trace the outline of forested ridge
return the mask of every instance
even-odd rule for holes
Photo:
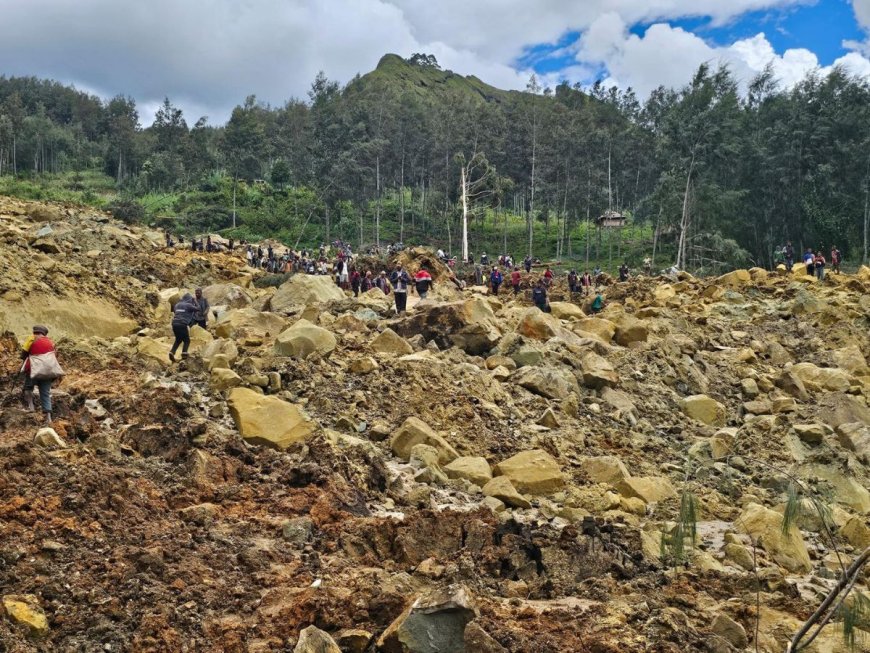
[[[745,264],[771,265],[774,248],[791,239],[796,248],[839,246],[849,260],[866,259],[870,195],[870,85],[837,69],[827,76],[812,74],[790,89],[781,88],[769,70],[751,80],[737,80],[728,69],[703,66],[683,89],[658,88],[643,102],[629,89],[561,85],[543,90],[532,77],[526,92],[502,91],[479,80],[442,70],[432,56],[418,54],[408,59],[386,54],[375,70],[342,86],[320,74],[307,95],[274,108],[248,96],[223,127],[186,115],[167,98],[149,125],[131,97],[118,96],[106,101],[50,80],[0,76],[0,192],[50,198],[53,192],[70,191],[127,219],[155,222],[167,228],[192,233],[215,230],[246,237],[276,237],[292,245],[342,239],[364,247],[396,241],[435,244],[462,255],[462,220],[469,224],[469,249],[574,259],[619,255],[637,257],[652,254],[691,269],[714,269]],[[627,216],[626,233],[602,245],[598,231],[586,227],[608,210]]]

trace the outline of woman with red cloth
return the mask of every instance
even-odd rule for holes
[[[48,329],[41,325],[35,325],[32,330],[32,337],[28,338],[23,345],[22,357],[24,362],[21,368],[25,376],[23,394],[23,399],[28,411],[34,411],[33,392],[34,387],[38,387],[42,410],[45,416],[46,423],[52,423],[51,412],[52,408],[51,397],[51,388],[54,379],[39,379],[35,380],[31,378],[31,357],[43,355],[55,352],[54,342],[47,337]]]

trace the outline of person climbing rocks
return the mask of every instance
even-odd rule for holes
[[[543,312],[550,313],[551,309],[548,301],[546,285],[542,280],[538,280],[535,284],[532,293],[532,302]]]
[[[194,323],[204,329],[206,328],[210,306],[208,301],[203,294],[202,288],[196,288],[194,301],[195,309]]]
[[[785,262],[786,268],[789,273],[794,265],[794,248],[791,241],[787,241],[783,251]]]
[[[475,281],[475,286],[483,286],[483,273],[481,265],[476,265],[474,273]]]
[[[480,265],[483,266],[487,266],[488,264],[488,256],[486,252],[483,252],[480,258]]]
[[[618,269],[619,277],[620,282],[624,282],[628,280],[629,276],[629,269],[625,261]]]
[[[815,272],[816,276],[819,281],[823,281],[825,273],[826,260],[821,251],[822,250],[818,250],[815,255],[814,260],[814,264]]]
[[[38,388],[41,406],[46,424],[50,424],[52,420],[52,407],[51,388],[54,381],[58,379],[64,374],[57,360],[54,343],[48,337],[48,328],[42,325],[33,325],[32,334],[23,344],[21,353],[23,361],[21,371],[24,375],[24,382],[22,398],[27,410],[31,412],[35,410],[33,399],[33,391],[34,387]]]
[[[353,269],[351,276],[351,288],[353,292],[355,297],[359,296],[361,286],[362,278],[358,270]]]
[[[836,245],[832,245],[830,253],[830,261],[832,273],[840,274],[840,267],[842,256],[840,251]]]
[[[175,340],[169,354],[170,361],[175,361],[175,354],[179,346],[182,345],[182,359],[187,359],[190,342],[189,326],[196,323],[196,312],[197,310],[196,301],[190,293],[185,293],[181,299],[176,303],[171,324]]]
[[[402,264],[396,264],[396,267],[391,276],[390,281],[393,288],[395,299],[395,303],[397,314],[405,312],[407,304],[407,298],[408,286],[411,281],[409,274],[403,268]]]
[[[814,276],[815,272],[815,257],[813,253],[811,248],[807,248],[803,256],[803,262],[806,267],[806,272],[808,276]]]
[[[545,272],[543,276],[544,284],[545,288],[549,288],[551,286],[554,275],[550,267],[551,266],[546,266]]]
[[[497,266],[493,266],[489,278],[491,289],[493,295],[497,296],[499,288],[503,281],[503,277]]]
[[[531,255],[527,255],[524,260],[524,266],[527,274],[531,273],[532,263],[532,259]]]
[[[426,299],[429,291],[432,287],[434,282],[426,266],[423,266],[416,274],[414,278],[415,285],[415,289],[421,300]]]
[[[600,292],[597,292],[595,297],[590,307],[593,314],[599,313],[603,310],[604,306],[604,300]]]
[[[521,279],[521,275],[519,267],[514,267],[511,276],[511,285],[514,292],[514,295],[518,295],[520,291]]]
[[[580,282],[584,292],[584,296],[589,296],[593,285],[593,280],[588,270],[586,270],[582,276]]]

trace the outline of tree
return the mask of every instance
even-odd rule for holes
[[[246,98],[244,106],[236,106],[224,131],[221,149],[227,161],[233,180],[233,189],[232,226],[236,228],[237,213],[236,208],[237,186],[240,176],[250,181],[258,178],[261,172],[260,162],[256,153],[263,149],[265,144],[265,136],[263,127],[256,115],[256,98],[253,94]]]

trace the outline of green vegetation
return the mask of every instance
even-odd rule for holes
[[[790,239],[798,251],[807,246],[825,250],[836,243],[852,261],[867,260],[870,224],[870,84],[836,69],[827,76],[811,75],[789,90],[778,88],[769,70],[750,81],[744,92],[729,71],[702,66],[688,85],[678,90],[659,88],[642,104],[632,92],[596,85],[586,90],[566,84],[542,90],[533,76],[526,92],[504,91],[440,68],[433,56],[417,53],[408,59],[386,54],[375,70],[341,87],[319,74],[305,100],[291,99],[280,107],[264,106],[251,96],[234,109],[226,126],[212,126],[202,117],[191,126],[181,111],[167,98],[149,125],[142,126],[134,99],[120,96],[104,101],[48,80],[0,77],[0,192],[31,198],[83,202],[113,210],[121,219],[147,222],[187,234],[215,231],[248,239],[270,237],[309,247],[338,237],[360,248],[397,241],[438,246],[457,256],[463,252],[462,223],[468,222],[468,252],[564,261],[565,265],[614,268],[624,259],[634,268],[654,253],[656,270],[673,264],[706,274],[751,265],[772,266],[774,249]],[[611,210],[625,217],[624,228],[597,231],[594,219]]]

